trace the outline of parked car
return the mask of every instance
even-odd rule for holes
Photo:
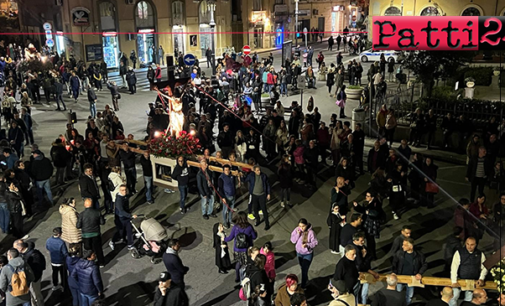
[[[380,60],[381,54],[384,54],[386,61],[389,62],[392,58],[396,62],[400,62],[397,60],[401,57],[401,52],[397,51],[375,51],[372,49],[370,49],[363,52],[359,55],[361,62],[365,62],[372,61],[372,62]]]

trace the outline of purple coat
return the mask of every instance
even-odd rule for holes
[[[248,242],[249,246],[253,246],[253,240],[257,238],[257,234],[252,225],[250,225],[246,228],[244,229],[236,225],[234,225],[231,231],[229,236],[225,237],[224,242],[228,242],[232,240],[240,233],[244,233],[247,237]],[[234,241],[234,251],[237,252],[246,252],[248,248],[241,249],[236,247],[236,241]]]
[[[318,245],[318,241],[313,230],[312,229],[311,225],[308,225],[308,229],[307,230],[308,234],[307,239],[307,244],[306,248],[302,247],[303,241],[303,235],[298,227],[294,229],[291,235],[291,242],[296,245],[295,246],[296,251],[298,254],[305,255],[313,253],[313,249]]]

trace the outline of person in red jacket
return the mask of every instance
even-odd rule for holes
[[[275,86],[275,71],[273,67],[272,67],[267,75],[267,88],[269,94],[271,91]]]
[[[155,76],[155,80],[158,84],[160,82],[162,77],[161,68],[159,64],[156,64]]]

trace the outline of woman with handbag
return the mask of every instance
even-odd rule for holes
[[[426,157],[425,161],[422,168],[422,172],[425,174],[424,180],[425,184],[424,189],[424,204],[429,208],[434,208],[434,197],[439,191],[438,183],[437,185],[436,182],[437,174],[438,170],[438,166],[434,165],[431,157]]]
[[[345,113],[345,109],[346,99],[347,97],[345,91],[346,86],[344,85],[343,84],[340,91],[337,95],[337,99],[336,103],[339,108],[340,106],[340,118],[346,118]]]

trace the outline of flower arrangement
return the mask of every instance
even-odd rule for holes
[[[505,290],[505,259],[502,259],[497,265],[490,270],[491,273],[493,277],[493,279],[497,286],[497,290],[500,292],[504,292]]]
[[[191,134],[185,131],[181,131],[177,137],[170,134],[165,133],[161,133],[161,135],[151,140],[149,144],[149,150],[153,156],[160,157],[175,158],[179,156],[189,157],[190,156],[199,153],[201,146],[199,143],[199,139],[195,137]]]

